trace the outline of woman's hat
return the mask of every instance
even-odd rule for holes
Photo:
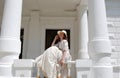
[[[67,38],[67,32],[64,30],[60,31],[58,31],[57,34],[64,33],[66,36]]]

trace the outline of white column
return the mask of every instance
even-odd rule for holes
[[[93,74],[94,78],[113,78],[112,71],[111,60],[110,55],[111,57],[111,46],[108,36],[108,32],[107,25],[106,16],[105,1],[103,0],[88,0],[89,18],[89,52],[93,61]]]
[[[21,44],[20,39],[20,31],[21,21],[22,5],[22,0],[5,0],[4,9],[2,23],[1,27],[0,40],[0,76],[11,76],[11,66],[13,62],[14,59],[18,59],[18,57],[20,53]]]
[[[41,33],[40,19],[40,14],[39,16],[40,12],[38,11],[31,11],[31,15],[29,25],[28,29],[29,27],[28,37],[28,41],[27,52],[27,56],[26,54],[27,58],[35,58],[39,56],[40,55],[41,47],[40,49],[41,45],[41,41],[40,43],[41,39],[41,35],[42,31]]]
[[[82,6],[78,7],[78,19],[79,33],[79,49],[78,58],[81,59],[89,59],[88,50],[88,24],[87,11],[87,6]]]
[[[86,77],[84,76],[88,77],[89,75],[90,68],[91,64],[91,60],[89,60],[88,49],[88,20],[87,15],[88,17],[87,12],[88,8],[87,7],[87,3],[83,1],[85,1],[86,0],[82,0],[82,3],[84,4],[79,4],[81,5],[77,8],[78,12],[78,21],[79,35],[79,51],[78,58],[80,59],[76,60],[76,77],[78,78],[82,78],[83,76]]]

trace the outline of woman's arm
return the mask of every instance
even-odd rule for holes
[[[59,37],[60,36],[56,35],[51,45],[52,46],[54,46],[56,41]]]
[[[63,40],[63,49],[62,53],[63,53],[60,61],[61,65],[63,65],[65,61],[65,57],[68,50],[69,52],[68,41],[67,40]]]
[[[62,65],[63,65],[65,61],[66,51],[64,51],[61,58],[60,63]]]

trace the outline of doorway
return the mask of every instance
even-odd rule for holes
[[[46,31],[45,38],[45,49],[49,48],[50,47],[55,36],[56,34],[57,36],[57,31],[60,30],[64,30],[62,29],[46,29],[45,33]],[[66,30],[68,37],[68,41],[69,47],[70,49],[70,29],[63,29]]]
[[[20,32],[20,36],[21,46],[21,51],[19,57],[19,59],[22,59],[23,47],[24,35],[24,29],[22,28]]]

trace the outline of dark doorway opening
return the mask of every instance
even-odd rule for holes
[[[64,30],[62,29],[46,29],[45,40],[45,49],[49,48],[50,47],[55,36],[56,34],[57,36],[57,31],[60,30]],[[63,29],[67,31],[68,39],[69,47],[70,49],[70,29]]]
[[[24,35],[24,29],[21,29],[20,34],[21,46],[21,51],[19,57],[19,59],[22,59],[23,47]]]

